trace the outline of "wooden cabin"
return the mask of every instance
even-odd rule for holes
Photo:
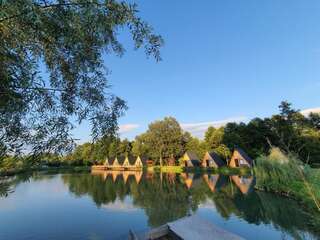
[[[109,167],[110,166],[108,157],[107,157],[104,163],[105,168],[106,167]]]
[[[112,169],[122,170],[124,169],[123,164],[125,160],[125,157],[116,157],[114,161],[113,160]]]
[[[223,161],[217,153],[213,152],[206,152],[206,153],[203,159],[202,160],[201,166],[204,167],[219,168],[227,164]]]
[[[104,165],[106,168],[107,169],[111,169],[113,165],[113,162],[115,162],[111,159],[107,158],[104,164]]]
[[[232,156],[229,162],[228,166],[231,167],[247,167],[251,168],[253,165],[253,160],[240,148],[235,148]]]
[[[188,167],[197,167],[201,165],[201,163],[197,155],[196,154],[196,153],[189,151],[188,151],[183,155],[182,162],[183,162],[183,166]]]
[[[125,159],[122,165],[125,169],[130,169],[135,168],[135,162],[136,162],[134,157],[132,156],[128,156],[126,157],[125,158]]]
[[[152,160],[149,158],[145,156],[138,156],[136,159],[135,163],[134,164],[135,168],[140,169],[144,167],[145,166],[153,166],[153,160]]]

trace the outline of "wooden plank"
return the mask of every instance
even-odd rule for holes
[[[244,240],[243,238],[220,228],[211,223],[196,216],[192,216],[190,217],[186,217],[173,222],[167,224],[170,230],[176,234],[176,235],[185,240],[200,240],[204,239],[209,240]]]

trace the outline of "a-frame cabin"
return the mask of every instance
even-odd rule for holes
[[[226,162],[222,160],[218,154],[214,152],[206,152],[206,153],[203,159],[202,160],[201,166],[204,167],[215,168],[219,168],[227,164],[226,163]]]
[[[201,165],[201,163],[196,153],[189,151],[188,151],[183,155],[182,160],[182,162],[184,167],[197,167]]]
[[[253,160],[240,148],[238,147],[234,149],[233,154],[229,162],[228,166],[231,167],[235,168],[236,167],[247,167],[251,168],[253,165]]]

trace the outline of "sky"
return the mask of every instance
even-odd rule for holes
[[[119,39],[127,49],[123,57],[104,55],[104,62],[111,72],[108,78],[112,87],[111,91],[128,102],[129,109],[119,121],[121,138],[133,138],[146,130],[150,122],[162,119],[166,116],[173,116],[178,120],[182,127],[200,138],[209,125],[220,126],[228,122],[248,121],[255,117],[267,117],[278,112],[278,106],[283,99],[291,102],[295,108],[303,110],[310,109],[320,110],[320,0],[303,1],[299,0],[200,0],[174,0],[139,0],[134,2],[138,3],[139,16],[153,26],[155,32],[161,34],[166,44],[161,50],[162,62],[157,62],[151,58],[147,58],[143,50],[134,51],[132,41],[126,31],[119,32]],[[82,141],[90,140],[90,127],[85,123],[74,130],[74,135]]]

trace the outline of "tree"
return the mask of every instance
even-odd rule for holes
[[[151,149],[151,146],[148,145],[147,137],[148,137],[146,133],[144,133],[136,137],[132,144],[132,151],[133,155],[137,157],[138,156],[146,156],[150,155],[149,153]]]
[[[196,137],[194,137],[188,132],[184,132],[183,137],[183,143],[184,141],[183,148],[183,152],[190,151],[195,152],[200,158],[205,155],[206,150],[206,146],[204,141],[202,141]]]
[[[313,128],[318,129],[316,130],[320,130],[320,114],[318,113],[310,113],[308,117],[310,126]]]
[[[153,34],[152,28],[138,16],[137,5],[113,0],[32,0],[28,1],[20,0],[11,1],[1,1],[0,16],[0,147],[2,156],[7,153],[19,154],[21,150],[27,147],[35,154],[43,151],[58,152],[69,150],[73,139],[70,131],[73,127],[70,117],[79,123],[86,119],[90,122],[93,139],[97,139],[105,135],[113,135],[117,129],[117,119],[126,111],[126,105],[124,101],[110,93],[107,79],[108,71],[102,60],[103,53],[113,53],[121,57],[126,51],[117,38],[119,31],[127,27],[132,36],[135,48],[144,48],[147,55],[153,55],[156,60],[160,60],[159,49],[163,44],[162,38],[158,35]],[[48,79],[41,76],[44,71],[48,72]]]
[[[166,117],[162,120],[153,122],[149,126],[147,132],[137,137],[136,138],[133,144],[133,151],[135,155],[147,155],[157,161],[159,158],[160,165],[162,165],[162,160],[167,159],[171,157],[177,158],[182,154],[183,148],[183,135],[182,130],[177,120],[171,117]]]
[[[230,151],[226,145],[224,143],[224,138],[225,132],[223,127],[221,127],[217,129],[213,127],[209,127],[205,134],[205,143],[207,151],[214,151],[218,154],[225,159],[227,159],[231,155]]]
[[[132,150],[132,146],[131,142],[127,139],[125,139],[120,142],[118,154],[121,156],[126,156],[131,155]]]

